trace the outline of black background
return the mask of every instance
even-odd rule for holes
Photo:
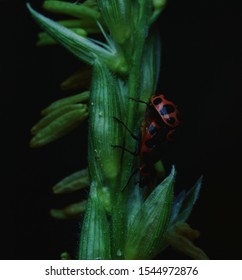
[[[175,163],[178,172],[176,193],[181,188],[190,188],[201,174],[205,177],[200,197],[189,220],[190,225],[201,231],[201,236],[197,243],[208,255],[211,259],[242,259],[241,220],[242,208],[241,139],[241,89],[242,11],[233,2],[223,1],[206,1],[170,0],[158,23],[162,41],[162,59],[159,89],[177,103],[182,114],[183,123],[177,140],[174,144],[167,160]],[[3,140],[1,155],[3,165],[2,169],[2,201],[5,202],[2,217],[8,219],[2,231],[6,233],[8,239],[2,239],[9,249],[1,255],[1,259],[59,259],[60,253],[67,250],[74,256],[78,241],[79,223],[75,221],[60,221],[52,219],[49,215],[49,208],[64,207],[67,203],[78,201],[86,192],[61,197],[52,195],[51,188],[58,180],[86,165],[87,129],[85,125],[78,130],[53,144],[36,150],[29,148],[30,128],[38,121],[40,110],[56,99],[67,95],[59,89],[60,82],[77,69],[81,63],[61,47],[36,48],[35,43],[39,28],[27,12],[24,1],[0,1],[1,25],[1,75],[4,79],[1,88],[2,119],[1,140]],[[160,259],[183,259],[188,257],[168,249],[159,256]],[[40,9],[39,1],[32,1],[32,7]]]

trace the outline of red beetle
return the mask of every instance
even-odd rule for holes
[[[151,96],[150,103],[147,104],[145,120],[142,124],[141,129],[140,155],[141,161],[140,172],[141,178],[141,182],[140,186],[142,187],[146,185],[151,186],[154,181],[155,171],[154,164],[155,160],[156,160],[154,156],[157,150],[166,140],[171,141],[172,139],[172,134],[174,133],[175,129],[180,123],[179,116],[179,112],[175,104],[164,97],[164,95]]]
[[[180,123],[179,116],[179,112],[175,104],[169,100],[165,99],[164,95],[158,95],[156,96],[152,96],[149,103],[147,105],[145,120],[142,124],[141,129],[140,157],[144,157],[147,153],[148,154],[152,153],[156,147],[162,144],[165,140],[172,141],[172,134],[174,133],[175,129]]]
[[[145,119],[141,126],[141,134],[139,138],[130,131],[129,129],[122,121],[116,118],[115,119],[121,123],[130,133],[132,137],[136,140],[140,142],[139,152],[138,154],[140,157],[140,167],[133,172],[130,177],[126,185],[123,189],[128,185],[132,177],[140,170],[140,186],[142,187],[146,186],[153,187],[155,183],[156,171],[154,165],[157,161],[156,156],[157,149],[166,141],[172,141],[172,135],[177,127],[180,123],[179,116],[179,112],[175,104],[164,97],[164,95],[156,95],[152,96],[149,103],[139,100],[132,99],[135,101],[147,104]],[[114,145],[114,147],[119,147],[126,151],[131,153],[136,155],[136,153],[129,151],[123,147],[118,145]]]

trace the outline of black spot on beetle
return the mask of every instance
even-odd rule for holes
[[[175,118],[171,117],[169,118],[167,118],[166,121],[170,124],[174,124],[175,122]]]
[[[162,99],[160,98],[155,98],[157,99],[154,99],[153,103],[155,104],[153,105],[157,105],[161,103],[162,103]]]
[[[160,111],[161,116],[162,115],[166,115],[171,113],[175,111],[174,107],[173,106],[168,104],[169,105],[164,105]]]
[[[157,129],[154,125],[150,125],[148,129],[149,133],[152,135],[156,134],[158,130]]]
[[[146,141],[145,144],[149,149],[150,149],[154,148],[155,144],[153,140],[154,139],[150,139]]]

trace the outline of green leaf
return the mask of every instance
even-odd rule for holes
[[[92,179],[103,178],[102,181],[105,179],[115,179],[120,171],[120,162],[121,150],[111,146],[122,141],[122,129],[124,128],[117,124],[117,122],[114,117],[120,118],[120,113],[123,106],[120,98],[118,94],[119,92],[114,77],[105,65],[101,63],[97,60],[94,66],[90,95],[90,104],[89,109],[90,113],[89,126],[89,149],[88,160],[90,165],[89,168]]]
[[[92,260],[99,259],[106,260],[111,259],[110,240],[110,232],[109,223],[107,217],[106,212],[104,207],[99,199],[99,196],[97,192],[97,188],[96,183],[92,183],[87,208],[82,226],[80,246],[78,259],[83,260]]]
[[[171,225],[173,222],[176,218],[181,208],[183,202],[185,198],[186,194],[185,190],[182,191],[175,197],[173,205],[173,208],[171,220]]]
[[[184,191],[181,192],[178,197],[175,201],[174,208],[174,212],[172,220],[172,224],[176,223],[177,222],[185,222],[188,218],[190,215],[194,205],[198,198],[200,191],[202,183],[202,177],[200,177],[192,188],[187,193]]]
[[[137,184],[130,189],[127,206],[128,220],[128,228],[132,226],[133,223],[137,213],[141,208],[144,201],[142,190],[139,185],[140,184]]]
[[[156,248],[159,244],[165,233],[169,223],[171,214],[173,198],[173,192],[175,173],[175,168],[173,167],[171,172],[169,176],[157,186],[145,201],[142,206],[133,219],[133,223],[129,226],[127,235],[127,239],[125,249],[125,259],[149,259],[153,258],[156,252]]]
[[[105,63],[111,70],[115,72],[119,72],[123,74],[127,73],[128,67],[122,54],[117,53],[116,49],[102,43],[97,44],[90,40],[80,36],[75,33],[69,29],[58,23],[42,15],[31,8],[30,4],[26,4],[31,14],[39,25],[54,39],[61,44],[72,53],[77,57],[88,64],[93,65],[97,57],[101,61]]]

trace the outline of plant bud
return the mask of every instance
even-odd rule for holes
[[[72,105],[78,103],[86,103],[89,99],[89,93],[90,92],[86,91],[79,94],[60,99],[54,102],[46,108],[41,112],[42,115],[46,115],[55,111],[62,108],[67,105]],[[86,105],[80,104],[77,106],[83,106],[79,108],[86,108]]]
[[[109,224],[104,206],[102,204],[98,198],[97,187],[95,181],[91,186],[87,208],[82,226],[81,239],[80,243],[80,247],[78,259],[83,260],[93,260],[97,259],[106,260],[111,259],[110,240],[110,231]]]
[[[54,45],[58,43],[57,41],[56,41],[49,35],[45,32],[40,32],[38,35],[38,40],[36,44],[37,46],[41,46]],[[81,28],[71,28],[72,31],[77,34],[81,36],[86,37],[87,35],[87,31]]]
[[[46,127],[51,123],[59,118],[65,114],[71,112],[71,111],[80,110],[86,111],[87,110],[87,106],[83,104],[76,104],[72,105],[66,105],[58,108],[42,118],[37,124],[32,127],[31,132],[33,134],[35,134]]]
[[[86,201],[80,201],[82,202],[75,203],[68,206],[62,209],[52,209],[50,210],[50,214],[53,218],[60,219],[81,218],[80,217],[81,213],[83,213],[86,209]]]
[[[168,0],[152,0],[152,2],[154,9],[162,9],[165,5],[167,1]]]
[[[84,109],[79,109],[81,110],[73,110],[63,115],[49,123],[49,124],[42,129],[38,131],[31,141],[30,144],[31,147],[34,148],[40,147],[50,143],[62,137],[67,134],[75,128],[79,126],[87,117],[88,116],[88,112]]]
[[[133,223],[129,226],[127,235],[127,239],[125,249],[125,259],[151,259],[155,256],[157,247],[161,240],[163,239],[169,223],[171,214],[173,198],[173,189],[174,183],[175,171],[174,166],[169,176],[157,186],[145,201],[141,207],[137,212],[133,219]]]
[[[76,27],[80,27],[84,29],[86,29],[88,27],[95,27],[97,26],[97,22],[93,19],[81,18],[77,19],[73,19],[63,20],[56,21],[60,24],[68,28]]]
[[[127,206],[128,220],[128,227],[130,227],[133,223],[137,213],[141,208],[144,201],[144,197],[141,189],[139,185],[140,184],[137,184],[130,189]]]
[[[198,260],[206,260],[210,259],[208,257],[202,249],[194,245],[192,241],[197,238],[200,234],[199,231],[192,229],[188,224],[184,223],[177,223],[167,231],[166,238],[166,240],[171,247],[178,251],[183,253],[193,259]]]
[[[56,184],[52,189],[55,194],[59,194],[66,193],[74,192],[81,189],[88,187],[89,185],[88,170],[86,169],[82,169],[84,170],[77,171],[66,177]]]
[[[151,16],[149,21],[150,25],[156,21],[161,13],[164,9],[166,5],[167,0],[154,0],[152,1],[153,9],[153,14]]]
[[[67,252],[63,252],[62,254],[61,252],[60,259],[63,260],[71,260],[70,254]],[[53,1],[55,0],[50,0]]]
[[[107,179],[115,179],[120,170],[120,158],[121,152],[120,150],[111,146],[122,142],[121,134],[122,128],[113,117],[120,118],[120,111],[122,108],[122,103],[120,98],[118,95],[118,90],[112,75],[105,65],[96,61],[94,66],[90,97],[90,104],[89,111],[90,109],[89,130],[89,160],[91,176],[92,180],[96,177],[103,178],[100,180]]]
[[[174,202],[173,211],[171,220],[171,224],[173,224],[179,222],[185,222],[188,218],[189,217],[194,205],[198,198],[200,191],[202,183],[202,177],[200,177],[192,188],[188,191],[182,191],[176,198]]]
[[[45,1],[43,4],[43,8],[51,12],[59,14],[64,14],[76,17],[88,18],[92,18],[97,20],[100,16],[99,12],[95,9],[85,6],[87,5],[79,4],[75,4],[63,1]]]
[[[131,10],[131,5],[130,0],[97,0],[97,3],[100,10],[102,16],[114,39],[117,43],[122,44],[130,37],[132,25]]]

